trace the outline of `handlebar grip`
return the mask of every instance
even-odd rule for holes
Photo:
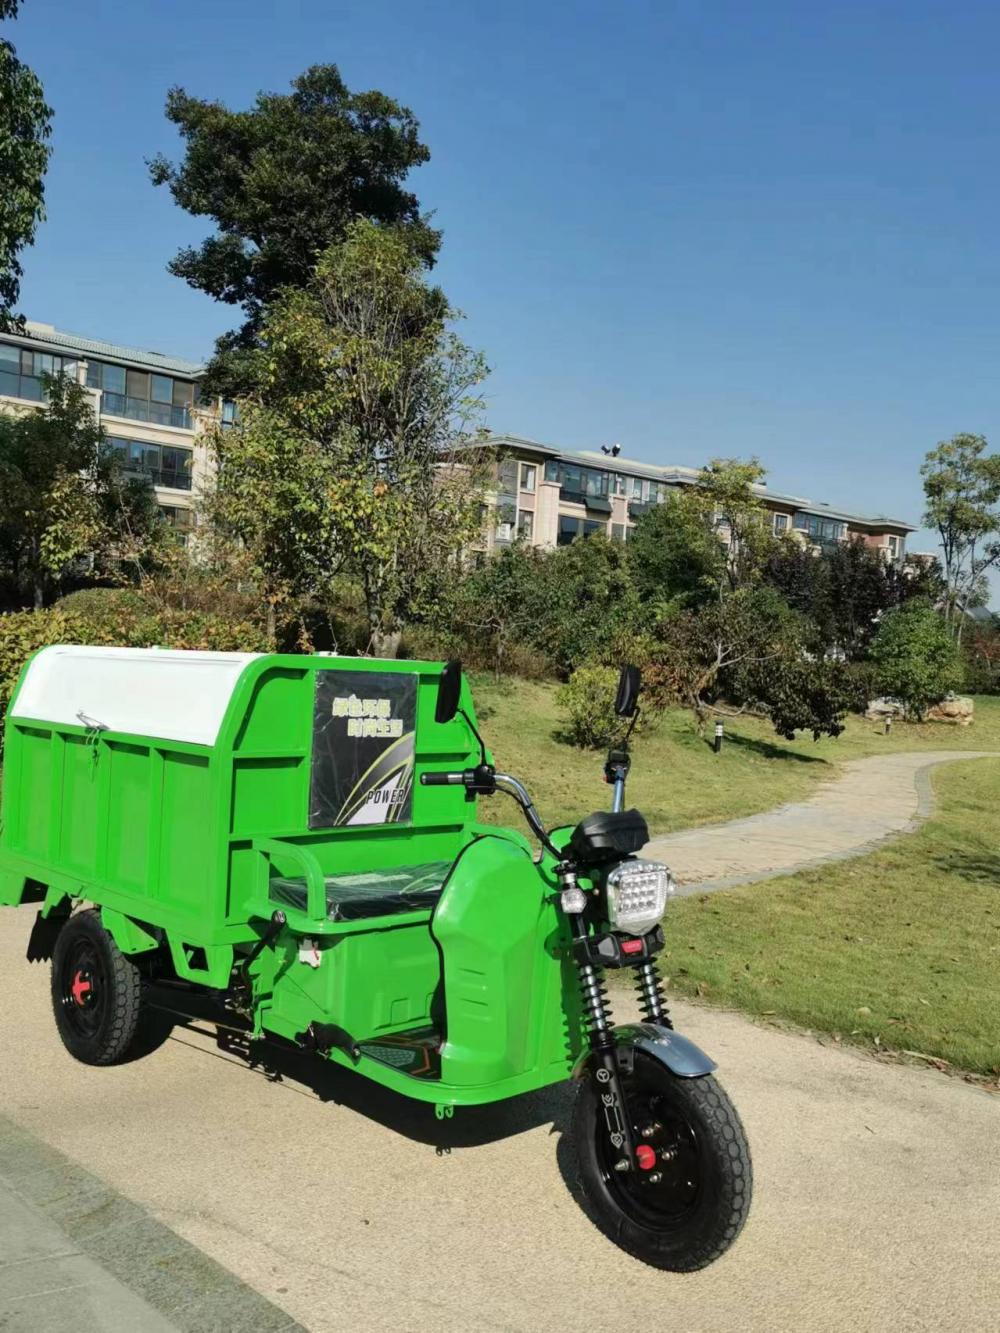
[[[429,786],[463,785],[465,780],[464,772],[426,772],[420,775],[420,785]]]

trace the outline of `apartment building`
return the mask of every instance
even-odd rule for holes
[[[42,374],[67,373],[87,389],[110,445],[129,472],[149,478],[164,518],[186,533],[193,521],[193,504],[210,467],[205,430],[217,420],[233,421],[235,405],[199,397],[200,364],[160,353],[108,343],[58,330],[51,325],[28,321],[22,333],[0,333],[0,411],[29,411],[42,401]],[[675,488],[695,484],[699,471],[693,467],[652,465],[596,452],[563,450],[522,437],[501,435],[487,441],[500,454],[497,489],[490,502],[485,545],[493,550],[520,538],[536,546],[552,547],[601,530],[613,539],[626,540],[639,517]],[[814,548],[858,538],[896,562],[903,558],[907,535],[917,529],[903,520],[837,510],[826,504],[758,487],[777,534],[790,530]]]
[[[209,465],[204,429],[232,406],[200,399],[198,381],[203,366],[174,356],[108,343],[66,332],[47,324],[28,321],[22,333],[0,333],[0,411],[30,411],[43,400],[42,374],[67,374],[86,388],[110,445],[128,472],[147,477],[152,483],[158,504],[166,520],[185,533],[193,522],[193,502]]]
[[[663,501],[671,489],[695,484],[700,473],[694,467],[652,465],[598,452],[560,450],[519,436],[492,436],[488,443],[499,452],[498,483],[490,517],[487,546],[492,550],[520,538],[535,546],[550,547],[569,543],[579,537],[602,531],[613,539],[626,540],[636,521],[654,505]],[[884,553],[885,558],[894,562],[903,560],[907,535],[917,530],[912,524],[882,515],[872,516],[836,509],[827,504],[761,486],[756,489],[770,514],[775,534],[791,532],[816,549],[847,540],[860,540]]]

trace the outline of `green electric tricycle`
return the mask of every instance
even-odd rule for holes
[[[573,1078],[578,1087],[571,1131],[586,1209],[611,1241],[651,1265],[682,1272],[703,1267],[727,1250],[743,1226],[751,1198],[751,1165],[743,1127],[704,1053],[672,1029],[655,964],[671,882],[666,866],[638,857],[649,835],[641,814],[624,808],[629,733],[637,711],[638,671],[623,669],[616,706],[625,734],[604,765],[613,805],[568,828],[546,830],[520,780],[496,770],[477,729],[470,693],[458,663],[54,646],[37,653],[25,668],[7,712],[0,840],[0,904],[39,903],[28,946],[28,960],[51,960],[54,1018],[68,1052],[91,1065],[113,1064],[134,1050],[146,991],[158,982],[208,989],[239,1015],[254,1039],[283,1039],[435,1109],[439,1117]],[[643,1021],[614,1027],[601,977],[609,969],[632,973]],[[535,838],[477,821],[477,797],[512,795]]]

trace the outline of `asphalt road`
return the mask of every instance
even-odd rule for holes
[[[102,1071],[75,1064],[58,1044],[49,1008],[47,968],[22,961],[32,911],[0,912],[0,1049],[4,1056],[0,1113],[30,1142],[109,1194],[102,1206],[117,1218],[117,1274],[181,1329],[250,1328],[236,1306],[262,1296],[259,1327],[303,1326],[309,1330],[576,1330],[588,1324],[703,1330],[981,1330],[1000,1326],[1000,1097],[930,1071],[892,1066],[800,1036],[755,1027],[738,1016],[676,1005],[677,1025],[711,1052],[746,1123],[754,1156],[757,1194],[747,1229],[731,1254],[704,1273],[680,1277],[647,1269],[610,1246],[582,1215],[562,1176],[561,1130],[569,1105],[565,1088],[438,1123],[429,1108],[402,1102],[355,1078],[295,1056],[275,1071],[250,1070],[238,1054],[221,1051],[209,1025],[162,1027],[158,1049],[126,1066]],[[169,1273],[191,1273],[191,1256],[203,1256],[216,1281],[233,1281],[232,1315],[201,1314],[194,1294],[177,1313]],[[183,1247],[179,1260],[150,1255],[154,1245]],[[0,1304],[0,1328],[32,1327],[11,1316]],[[38,1191],[52,1167],[20,1177]]]

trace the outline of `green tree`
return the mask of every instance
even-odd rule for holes
[[[291,94],[260,93],[250,111],[232,111],[221,103],[197,99],[178,87],[168,93],[166,115],[177,127],[185,143],[183,160],[176,165],[159,155],[149,163],[153,184],[167,185],[176,203],[187,212],[212,219],[218,229],[198,246],[181,249],[168,266],[172,273],[221,302],[242,307],[243,326],[220,337],[205,383],[206,390],[236,396],[252,388],[250,352],[257,344],[265,311],[282,289],[308,287],[320,255],[343,239],[352,220],[364,217],[395,231],[424,264],[432,263],[441,239],[422,214],[416,197],[403,186],[409,171],[430,159],[412,112],[379,91],[350,92],[335,65],[313,66],[293,81]]]
[[[647,674],[650,696],[660,704],[676,702],[691,709],[702,726],[713,712],[724,715],[750,711],[769,717],[779,734],[789,737],[799,729],[836,736],[842,729],[843,714],[858,701],[841,664],[812,660],[805,652],[807,633],[803,618],[794,612],[773,588],[761,586],[742,589],[697,610],[672,610],[658,628]]]
[[[72,567],[85,561],[92,577],[122,577],[138,571],[163,537],[163,526],[148,483],[124,477],[114,457],[108,451],[85,389],[66,379],[45,377],[47,400],[43,408],[20,415],[0,414],[0,544],[15,584],[40,608],[56,592]]]
[[[921,469],[926,500],[924,523],[939,532],[943,560],[945,620],[957,640],[961,641],[967,610],[985,603],[988,591],[986,575],[1000,560],[1000,455],[988,455],[985,436],[963,433],[941,443],[927,454]]]
[[[758,491],[767,474],[757,458],[747,460],[715,458],[701,471],[693,493],[707,522],[716,530],[723,548],[722,577],[719,584],[719,595],[755,584],[760,580],[765,565],[775,546],[770,514]]]
[[[281,410],[245,401],[238,428],[217,428],[211,440],[215,464],[214,479],[202,498],[201,511],[206,520],[203,556],[209,567],[228,569],[233,579],[258,589],[269,638],[276,638],[278,614],[312,599],[325,600],[347,557],[336,540],[341,494],[335,457],[313,438],[290,430]]]
[[[670,492],[664,502],[651,507],[637,522],[626,548],[634,582],[640,599],[653,607],[663,608],[669,602],[694,606],[710,598],[718,587],[724,570],[725,552],[716,532],[706,517],[701,499],[690,491],[675,490]]]
[[[16,320],[14,308],[18,300],[23,271],[19,259],[20,251],[32,242],[38,223],[44,218],[44,178],[50,151],[51,110],[45,102],[41,83],[33,71],[18,60],[13,44],[0,37],[0,207],[0,328],[10,327]],[[19,0],[0,0],[0,20],[16,18]]]
[[[942,616],[927,602],[914,600],[886,614],[872,646],[871,656],[876,668],[876,684],[883,693],[902,702],[908,715],[920,719],[929,705],[938,701],[962,683],[962,673],[959,649]]]
[[[539,585],[538,618],[532,634],[535,643],[553,662],[560,673],[566,675],[583,663],[596,661],[615,664],[635,654],[635,641],[641,626],[640,606],[626,546],[598,533],[576,540],[551,552],[546,560]]]
[[[481,530],[482,483],[489,460],[475,430],[482,403],[477,388],[487,372],[482,358],[465,347],[450,328],[453,313],[439,289],[427,285],[419,257],[401,234],[360,220],[349,227],[344,241],[321,256],[311,288],[287,292],[268,312],[261,330],[261,346],[253,355],[253,382],[259,386],[241,427],[218,437],[219,477],[209,508],[217,526],[245,543],[267,575],[268,596],[288,595],[342,572],[356,576],[362,585],[372,641],[378,651],[394,653],[404,621],[425,613],[444,567],[455,560]]]
[[[549,555],[521,542],[515,542],[468,572],[456,585],[451,594],[443,597],[434,617],[443,629],[458,629],[477,656],[491,664],[497,679],[508,667],[510,650],[514,645],[534,644],[548,612],[544,592]]]

